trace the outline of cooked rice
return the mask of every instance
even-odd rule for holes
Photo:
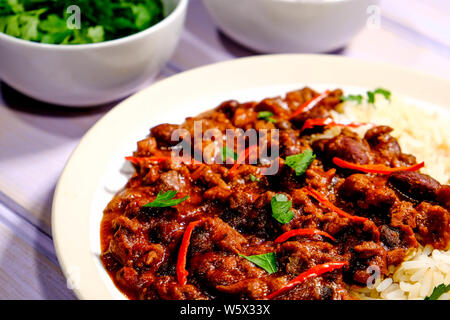
[[[365,103],[359,105],[354,102],[347,102],[342,104],[337,112],[333,112],[333,117],[336,122],[364,122],[391,126],[394,130],[392,134],[398,140],[404,153],[409,153],[415,155],[418,161],[425,161],[426,165],[422,172],[426,173],[444,184],[448,184],[450,180],[450,113],[445,111],[439,112],[406,103],[399,98],[393,96],[390,102],[378,94],[376,103],[372,105]],[[377,280],[372,289],[351,287],[352,292],[362,299],[386,299],[390,300],[409,299],[423,299],[431,294],[434,288],[443,283],[447,285],[450,284],[450,251],[435,250],[430,246],[425,246],[411,251],[404,262],[397,267],[391,266],[389,270],[389,277]],[[341,130],[334,127],[325,133],[326,136],[335,135]],[[450,292],[440,296],[440,300],[450,300]],[[361,127],[355,131],[362,135],[369,127]]]
[[[342,104],[340,110],[342,113],[334,112],[333,116],[335,120],[341,122],[350,121],[372,123],[390,126],[395,130],[391,133],[398,140],[403,152],[412,154],[417,157],[418,162],[425,161],[426,165],[422,172],[426,173],[433,177],[444,184],[449,183],[450,177],[450,112],[441,112],[431,109],[427,109],[406,103],[393,95],[391,103],[382,96],[377,96],[377,100],[374,106],[366,103],[359,105],[353,102],[349,102]],[[360,134],[366,131],[368,127],[364,127],[359,130]]]

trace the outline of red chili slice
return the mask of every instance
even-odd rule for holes
[[[326,200],[325,196],[309,187],[306,187],[302,189],[323,205],[334,212],[335,212],[339,215],[350,219],[357,222],[364,222],[368,220],[368,218],[351,215],[337,207],[333,204],[327,199]]]
[[[342,168],[352,169],[355,170],[367,173],[374,173],[388,175],[395,172],[402,171],[417,171],[425,166],[424,162],[419,163],[415,165],[407,167],[398,167],[394,168],[388,167],[384,165],[376,164],[363,165],[359,164],[351,163],[339,158],[335,157],[333,159],[333,163]]]
[[[302,113],[307,112],[313,108],[330,94],[330,90],[326,90],[325,92],[308,101],[307,101],[300,106],[289,118],[289,120],[294,118],[298,115]]]
[[[240,154],[236,162],[233,166],[228,172],[228,175],[233,176],[235,172],[240,165],[240,164],[244,163],[247,158],[253,153],[257,151],[257,145],[253,145],[253,146],[248,147],[245,151]]]
[[[302,132],[307,129],[311,129],[316,126],[322,126],[326,127],[341,126],[346,127],[357,128],[361,126],[367,125],[370,123],[350,123],[346,124],[342,123],[338,123],[334,122],[331,118],[317,118],[313,119],[307,119],[301,129],[301,133]]]
[[[181,285],[185,285],[187,282],[188,271],[186,269],[186,265],[187,253],[190,241],[191,236],[194,229],[202,220],[198,220],[188,224],[188,225],[183,236],[178,256],[176,268],[177,276],[178,283]]]
[[[135,157],[129,156],[131,157],[125,157],[125,160],[129,161],[135,164],[138,164],[140,160],[141,161],[158,162],[160,162],[169,161],[173,159],[170,157],[159,156],[141,157]],[[190,160],[186,161],[185,162],[183,158],[179,158],[182,163],[189,164],[197,165],[201,164],[201,162],[195,159]]]
[[[323,231],[315,229],[295,229],[287,232],[279,236],[279,237],[275,239],[275,243],[280,243],[284,242],[290,238],[295,236],[304,235],[320,235],[328,238],[334,241],[336,241],[336,239],[329,234]]]
[[[302,273],[296,277],[287,284],[278,290],[268,295],[266,298],[270,300],[282,294],[307,280],[307,279],[319,276],[325,273],[333,271],[344,267],[348,265],[348,262],[332,262],[328,263],[322,264],[311,268],[305,272]]]
[[[141,161],[158,162],[162,162],[167,161],[171,159],[170,157],[158,157],[154,156],[150,157],[133,157],[129,156],[131,157],[125,157],[125,160],[129,161],[135,164],[137,164]]]

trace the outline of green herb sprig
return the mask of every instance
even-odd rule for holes
[[[292,201],[288,201],[288,198],[283,194],[278,194],[273,197],[272,197],[271,201],[272,217],[276,219],[279,223],[285,224],[289,223],[293,218],[294,214],[292,210],[291,209],[292,205]]]
[[[286,159],[286,164],[294,170],[297,176],[299,176],[303,175],[316,157],[312,151],[308,149],[309,150],[307,150],[300,154],[289,156]]]
[[[0,32],[22,39],[51,44],[81,44],[94,43],[121,38],[144,30],[164,19],[162,0],[156,0],[57,0],[0,0]],[[66,11],[72,5],[76,5],[79,9],[80,17],[80,28],[71,28],[67,21],[73,22],[74,12]]]
[[[229,157],[235,161],[237,161],[238,156],[237,155],[234,151],[226,146],[224,146],[222,150],[222,161],[225,163]]]
[[[263,119],[268,122],[275,123],[277,122],[276,119],[273,118],[274,114],[272,112],[268,111],[262,111],[258,113],[258,119]]]
[[[362,103],[363,99],[364,99],[362,95],[349,95],[347,96],[343,96],[341,97],[341,101],[353,101],[357,102],[358,105]]]
[[[270,274],[276,273],[278,270],[276,256],[277,255],[273,252],[264,254],[257,255],[247,256],[240,254],[238,255],[246,259],[265,270],[266,271]]]
[[[186,196],[182,198],[176,199],[174,199],[178,191],[172,190],[165,192],[159,192],[155,200],[143,206],[146,207],[168,207],[175,206],[188,199],[189,197],[190,196]]]
[[[424,300],[437,300],[444,294],[450,291],[450,285],[441,284],[434,288],[434,289],[431,295],[426,297]]]
[[[370,104],[374,104],[376,99],[376,95],[379,94],[384,96],[386,100],[391,100],[391,95],[392,95],[390,91],[382,88],[378,88],[374,90],[366,92],[367,98],[367,102]],[[362,103],[364,99],[363,95],[354,95],[350,94],[350,95],[341,97],[341,101],[353,101],[357,103],[358,105]]]

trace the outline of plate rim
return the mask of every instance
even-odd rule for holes
[[[246,69],[255,70],[264,66],[274,68],[278,65],[285,67],[291,63],[298,63],[304,66],[322,64],[326,67],[330,67],[331,78],[337,76],[331,72],[342,71],[347,67],[363,69],[387,71],[389,76],[388,82],[398,78],[409,79],[413,84],[412,89],[419,91],[412,94],[403,91],[403,85],[396,85],[400,94],[416,98],[416,96],[428,96],[421,100],[446,107],[445,101],[450,101],[450,79],[448,79],[421,71],[381,62],[376,62],[340,56],[309,54],[275,54],[240,58],[199,67],[180,73],[157,82],[131,96],[109,111],[86,132],[70,156],[65,165],[57,184],[53,198],[51,224],[53,241],[57,258],[66,279],[73,277],[69,269],[76,257],[73,256],[73,250],[82,250],[76,246],[77,237],[64,220],[67,209],[64,205],[64,197],[70,194],[71,177],[75,173],[71,172],[83,158],[82,150],[93,148],[92,144],[107,132],[108,124],[116,118],[127,109],[135,105],[135,110],[139,109],[138,105],[153,94],[157,94],[158,90],[193,78],[210,75],[219,71],[224,72],[229,76],[231,71]],[[82,280],[79,286],[72,289],[79,299],[112,299],[112,295],[97,269],[94,261],[81,261],[89,265],[83,266],[94,278],[87,281]],[[80,233],[89,239],[82,239],[84,244],[89,243],[90,227],[87,223]],[[428,89],[440,91],[438,95],[428,94],[420,90]],[[90,209],[82,217],[85,222],[90,222]],[[248,85],[245,89],[259,87],[262,85]],[[333,80],[323,79],[322,83],[333,83]],[[301,82],[306,79],[303,74],[297,81]],[[86,196],[88,200],[94,197],[94,193]],[[362,70],[350,70],[352,74],[360,72]],[[313,80],[310,85],[315,85],[318,81]],[[81,221],[74,220],[75,226]],[[87,248],[87,255],[90,250],[90,244]],[[350,75],[341,75],[346,79]],[[358,78],[357,82],[365,82]],[[91,207],[92,201],[86,205]],[[255,75],[246,75],[253,78]],[[190,116],[187,111],[185,116]]]

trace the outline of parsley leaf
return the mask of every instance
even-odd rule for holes
[[[431,295],[426,297],[424,300],[437,300],[444,294],[450,291],[450,285],[440,284],[439,286],[435,287]]]
[[[384,96],[387,100],[390,100],[391,96],[391,92],[385,89],[381,88],[377,88],[374,92],[376,94],[380,94]]]
[[[368,99],[368,103],[370,104],[374,104],[375,102],[375,93],[370,91],[367,92]]]
[[[375,102],[375,98],[376,94],[380,94],[384,96],[387,100],[390,100],[391,96],[391,92],[385,89],[381,88],[378,88],[373,91],[368,91],[367,93],[368,99],[368,103],[370,104],[374,104]]]
[[[257,255],[247,256],[240,254],[238,255],[246,259],[265,270],[266,271],[270,274],[276,273],[278,270],[276,256],[277,255],[273,252],[264,254]]]
[[[121,38],[146,29],[164,19],[164,9],[162,0],[34,0],[0,0],[0,32],[26,40],[54,44],[78,44],[93,43]],[[68,7],[75,5],[79,8],[80,28],[76,29],[69,28],[69,19],[73,20],[74,12],[67,12]]]
[[[151,13],[147,7],[142,4],[137,4],[139,5],[133,5],[132,8],[133,13],[135,16],[135,22],[136,26],[140,29],[145,28],[148,24],[149,26],[152,16],[151,18]]]
[[[362,103],[363,99],[363,96],[361,95],[351,95],[351,94],[345,97],[346,96],[343,96],[341,97],[341,101],[353,101],[357,102],[358,105]]]
[[[226,146],[224,146],[222,150],[222,161],[225,162],[228,158],[232,158],[235,161],[237,161],[237,154],[231,149]]]
[[[32,16],[22,15],[20,19],[21,26],[20,29],[22,39],[27,40],[34,40],[38,39],[38,28],[39,20],[37,16]]]
[[[90,39],[91,39],[93,43],[101,42],[104,41],[104,31],[103,26],[97,26],[95,27],[89,27],[88,30],[87,34]]]
[[[288,223],[292,220],[294,215],[291,209],[292,205],[292,201],[288,201],[288,198],[283,194],[278,194],[271,198],[272,217],[276,219],[279,222],[283,224],[287,224]]]
[[[146,207],[168,207],[175,206],[188,199],[189,197],[190,196],[186,196],[182,198],[178,199],[174,199],[174,198],[177,193],[178,192],[174,190],[170,190],[165,193],[161,192],[159,192],[155,200],[143,206]]]
[[[369,104],[375,104],[376,96],[378,94],[382,95],[388,100],[392,99],[391,98],[391,92],[385,89],[381,88],[378,88],[373,91],[367,91],[367,96],[368,100],[367,100]],[[354,95],[350,94],[350,95],[341,97],[341,101],[354,101],[358,103],[358,105],[362,103],[364,98],[363,95]]]
[[[273,118],[273,113],[269,111],[262,111],[258,113],[258,119],[263,119],[269,122],[276,123],[276,119]]]
[[[297,176],[300,176],[304,174],[310,165],[316,157],[311,150],[310,151],[309,149],[304,152],[300,154],[289,156],[286,159],[286,164],[294,170]]]

